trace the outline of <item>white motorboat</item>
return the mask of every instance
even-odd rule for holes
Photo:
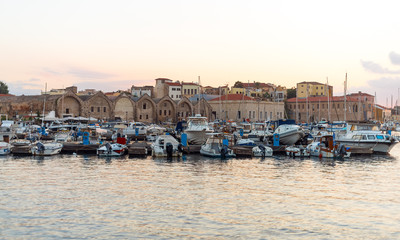
[[[63,145],[63,144],[55,142],[41,142],[39,141],[32,145],[31,151],[32,155],[39,156],[49,156],[58,154],[61,152]]]
[[[305,134],[304,130],[300,126],[292,124],[283,124],[285,125],[281,125],[275,130],[274,134],[279,134],[279,140],[281,144],[286,145],[293,145],[298,141],[305,136]]]
[[[157,157],[178,157],[182,156],[182,152],[183,153],[181,144],[172,136],[170,135],[159,135],[156,139],[151,145],[152,151],[152,156]]]
[[[12,145],[7,142],[0,142],[0,155],[6,155],[10,154],[12,146]]]
[[[306,157],[310,156],[310,152],[309,149],[305,148],[301,146],[290,146],[285,148],[285,153],[286,151],[287,156],[294,157]]]
[[[346,146],[342,144],[335,144],[333,135],[328,134],[330,135],[322,135],[318,137],[315,138],[314,142],[308,145],[307,148],[311,155],[312,156],[316,156],[320,158],[346,158],[350,157],[351,153],[348,148],[344,147]]]
[[[253,123],[251,131],[248,134],[248,139],[250,139],[257,143],[263,143],[264,141],[272,136],[272,129],[268,128],[267,124],[265,123]]]
[[[122,130],[122,134],[125,135],[127,135],[129,137],[135,136],[136,134],[142,136],[147,134],[147,127],[144,123],[140,122],[131,122],[128,127],[127,127]]]
[[[108,156],[106,157],[113,156],[121,156],[127,153],[127,146],[123,144],[117,143],[108,143],[101,145],[97,150],[97,155],[102,156]]]
[[[253,156],[256,157],[269,157],[273,155],[273,149],[270,147],[263,145],[259,145],[257,146],[252,148]]]
[[[354,146],[366,148],[372,148],[374,153],[389,153],[394,146],[399,143],[398,139],[395,137],[384,133],[380,131],[377,125],[371,124],[352,124],[350,128],[348,126],[348,130],[346,134],[338,134],[336,137],[336,142],[343,144],[347,147],[352,147]]]
[[[187,134],[187,139],[188,143],[193,144],[202,144],[206,142],[207,138],[207,134],[213,132],[212,128],[209,125],[206,117],[202,117],[200,114],[196,114],[194,117],[190,117],[188,118],[187,127],[183,132]]]
[[[223,144],[223,138],[222,134],[215,133],[217,134],[208,134],[208,138],[206,142],[201,146],[200,153],[201,154],[205,156],[211,157],[222,158],[227,158],[234,157],[236,156],[233,151],[232,149],[228,148],[228,146]]]

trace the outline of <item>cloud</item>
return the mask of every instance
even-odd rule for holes
[[[361,63],[365,70],[375,73],[382,74],[400,74],[400,70],[393,71],[383,67],[380,65],[371,61],[365,61],[361,60]]]
[[[400,65],[400,54],[398,54],[392,51],[391,53],[390,51],[389,57],[392,63],[392,64],[399,65]]]
[[[28,95],[37,95],[41,93],[41,88],[42,90],[43,86],[40,82],[40,79],[35,78],[31,78],[31,79],[7,83],[9,91],[10,94],[19,95],[23,95],[21,94]]]
[[[78,78],[93,79],[108,79],[112,77],[115,77],[115,75],[106,73],[98,72],[80,68],[72,68],[68,70],[67,73],[68,74],[72,75]]]

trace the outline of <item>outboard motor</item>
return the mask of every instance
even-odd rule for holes
[[[39,152],[43,152],[45,150],[45,146],[40,142],[39,141],[36,145]]]
[[[166,142],[166,148],[167,158],[172,158],[173,152],[173,146],[172,144],[168,142],[167,144]]]
[[[228,151],[228,147],[226,145],[222,145],[224,146],[221,148],[221,159],[225,159],[226,157],[226,155]]]
[[[342,158],[346,155],[346,150],[345,145],[341,144],[340,144],[338,148],[338,156]]]
[[[108,153],[111,153],[112,149],[112,148],[110,143],[106,143],[106,148]]]
[[[265,148],[266,150],[265,146],[261,145],[258,146],[258,147],[262,153],[262,156],[264,159],[265,155]]]
[[[178,150],[179,152],[183,152],[183,145],[181,144],[178,145]]]

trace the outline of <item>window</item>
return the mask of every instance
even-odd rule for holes
[[[162,110],[159,110],[159,115],[162,115]]]
[[[375,140],[375,136],[373,135],[368,135],[368,139],[371,140]]]
[[[318,91],[318,86],[316,88]]]
[[[67,114],[71,113],[69,112],[69,108],[66,108],[66,114]]]
[[[191,93],[193,96],[193,91],[195,90],[191,89]]]
[[[173,98],[173,95],[171,95],[171,98]]]
[[[100,107],[97,108],[98,112],[100,112]]]
[[[376,138],[382,140],[384,139],[383,135],[376,135]]]
[[[187,89],[184,89],[184,93],[186,96],[187,92]]]
[[[104,110],[105,113],[106,111],[106,107],[105,106],[103,110]]]
[[[94,107],[91,107],[91,112],[94,112]]]
[[[177,88],[177,91],[181,91],[181,89],[179,88]]]
[[[195,94],[197,94],[197,89],[194,90]]]
[[[169,115],[168,113],[169,117],[171,114],[171,110],[168,111]]]
[[[148,119],[148,115],[146,115],[146,119]]]
[[[143,109],[146,109],[146,103],[143,104]]]
[[[249,118],[251,118],[251,111],[249,111]]]
[[[177,89],[173,88],[172,87],[172,91],[175,91]]]
[[[179,98],[179,95],[176,95],[176,98]]]
[[[164,116],[168,115],[167,114],[167,110],[164,110]]]
[[[141,116],[140,114],[139,119],[142,119],[142,115]]]

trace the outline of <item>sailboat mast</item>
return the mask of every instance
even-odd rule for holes
[[[347,105],[346,106],[347,96],[347,72],[345,76],[344,89],[344,121],[346,121]]]
[[[331,119],[330,104],[330,90],[329,85],[328,78],[327,76],[326,88],[325,86],[325,91],[327,91],[328,108],[328,120],[330,123]]]
[[[200,76],[198,76],[198,92],[199,96],[198,100],[199,98],[198,103],[198,114],[200,114],[200,109],[201,99],[201,95],[200,90],[201,92],[200,85]]]
[[[47,93],[47,81],[45,84],[45,92],[44,96],[43,109],[42,125],[42,127],[44,126],[45,112],[46,95]]]

